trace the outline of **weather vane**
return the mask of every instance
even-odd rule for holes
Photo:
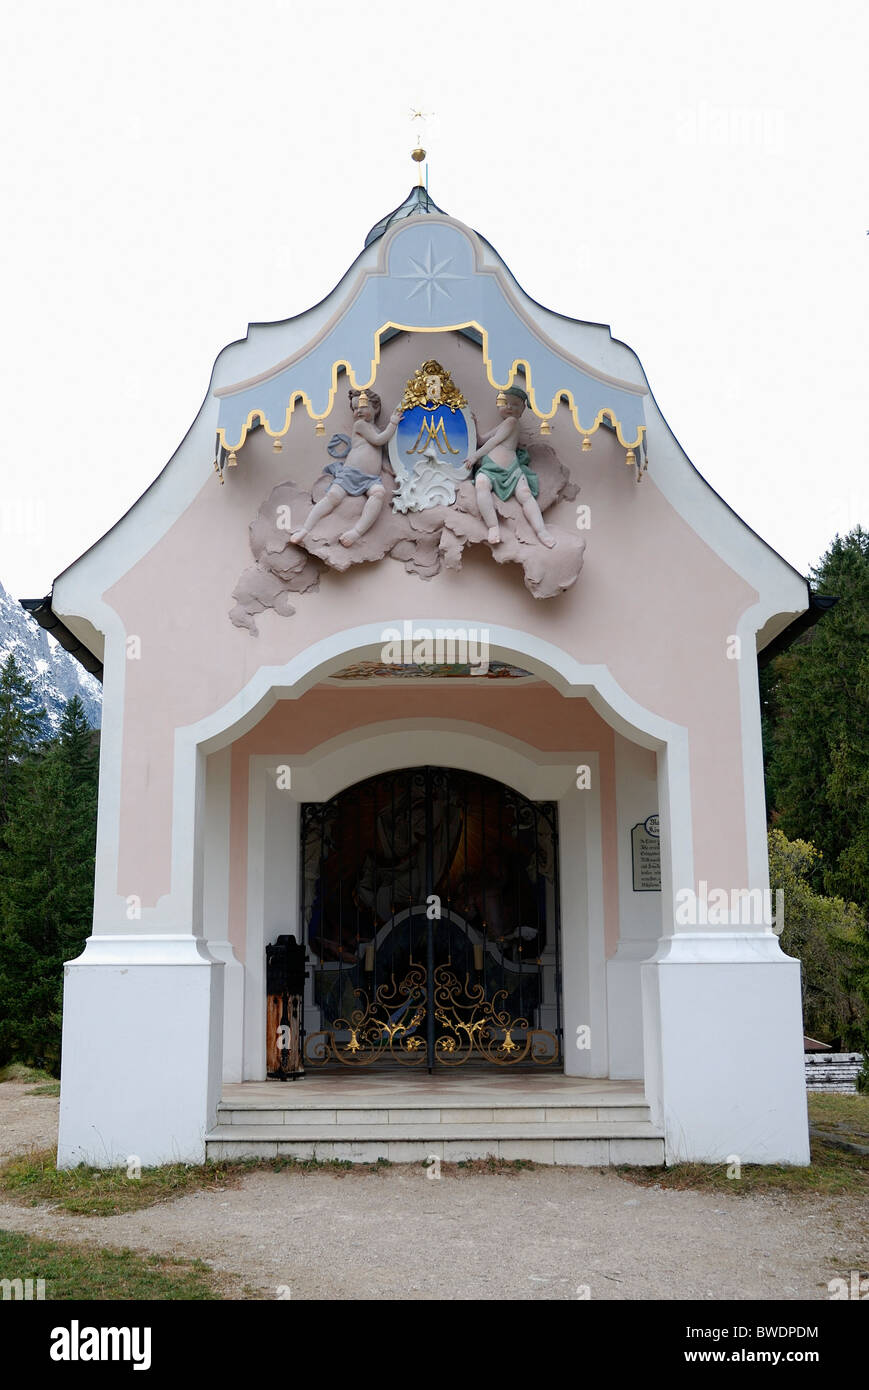
[[[416,125],[416,144],[411,154],[412,159],[418,164],[418,178],[419,186],[423,186],[422,163],[426,157],[426,151],[423,147],[424,129],[424,123],[434,113],[426,112],[421,109],[412,108],[410,113],[412,122]],[[426,167],[426,189],[427,187],[427,165]]]

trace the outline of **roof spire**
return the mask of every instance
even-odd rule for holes
[[[426,151],[423,145],[425,122],[433,113],[414,108],[411,112],[411,119],[415,126],[415,147],[411,153],[411,157],[418,165],[418,186],[423,188],[423,177],[422,164],[426,157]],[[428,190],[428,167],[426,163],[425,189]]]

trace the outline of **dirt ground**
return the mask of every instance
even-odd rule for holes
[[[0,1161],[31,1148],[45,1148],[56,1144],[59,1103],[57,1098],[29,1096],[25,1093],[34,1088],[34,1083],[2,1082],[0,1086]]]
[[[50,1238],[206,1259],[221,1276],[228,1298],[440,1300],[707,1299],[827,1300],[829,1280],[868,1265],[869,1215],[860,1199],[722,1195],[638,1187],[607,1170],[546,1168],[499,1174],[452,1174],[433,1180],[416,1165],[378,1171],[255,1172],[222,1191],[201,1192],[138,1212],[107,1218],[73,1216],[51,1208],[0,1202],[0,1227]],[[57,1100],[25,1096],[25,1085],[0,1083],[0,1155],[55,1143]]]

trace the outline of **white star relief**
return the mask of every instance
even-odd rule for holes
[[[416,284],[406,297],[411,298],[425,291],[428,311],[431,312],[433,291],[451,299],[450,291],[443,285],[443,281],[463,279],[460,275],[449,273],[446,268],[453,263],[453,257],[448,257],[436,263],[432,244],[429,240],[424,264],[410,256],[409,260],[416,273],[400,275],[395,278],[415,280]]]

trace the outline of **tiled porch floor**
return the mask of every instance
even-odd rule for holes
[[[223,1084],[223,1103],[239,1110],[249,1105],[256,1108],[297,1109],[330,1105],[391,1109],[403,1106],[440,1108],[446,1104],[451,1108],[492,1105],[577,1106],[583,1107],[645,1105],[642,1081],[570,1077],[562,1074],[506,1073],[495,1070],[466,1074],[445,1074],[443,1069],[437,1073],[357,1072],[311,1072],[294,1082],[266,1081]]]

